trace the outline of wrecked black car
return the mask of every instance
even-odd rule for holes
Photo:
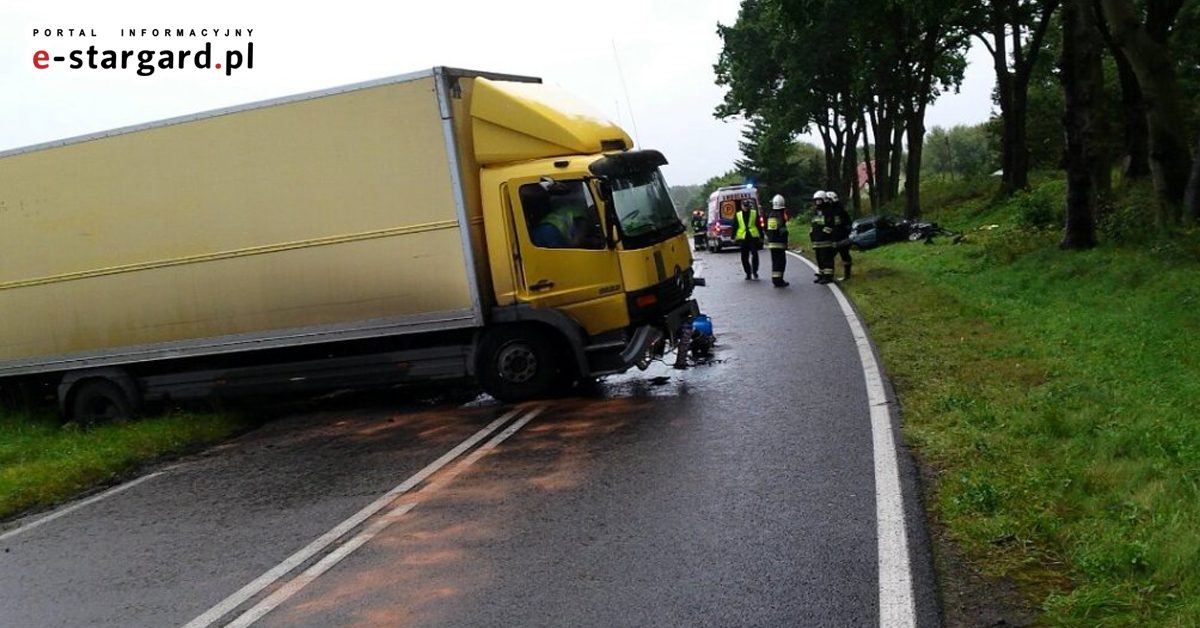
[[[849,244],[863,251],[896,242],[924,240],[928,244],[932,244],[934,236],[943,236],[951,238],[952,243],[957,244],[962,240],[963,234],[945,229],[936,223],[902,220],[898,221],[888,216],[873,216],[859,219],[852,223]]]
[[[852,224],[849,239],[851,245],[863,250],[872,249],[890,243],[908,240],[911,229],[907,221],[897,222],[887,216],[872,216],[855,220]]]

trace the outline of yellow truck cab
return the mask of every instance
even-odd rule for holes
[[[0,152],[0,206],[26,210],[0,212],[0,247],[7,253],[0,271],[0,399],[56,397],[63,415],[86,420],[131,414],[146,404],[175,399],[475,378],[487,392],[506,401],[543,396],[576,380],[622,372],[670,348],[680,327],[697,313],[690,248],[659,169],[667,160],[655,150],[633,150],[629,135],[567,94],[534,78],[443,68],[418,72]]]
[[[475,158],[480,168],[480,188],[495,305],[492,312],[494,323],[537,322],[557,336],[567,362],[562,369],[589,377],[621,372],[646,359],[661,341],[673,342],[679,326],[699,312],[690,298],[694,285],[691,254],[685,229],[676,212],[659,169],[667,160],[655,150],[631,151],[629,134],[557,89],[534,83],[474,78],[469,97]],[[481,381],[494,392],[519,383],[504,355],[486,344],[478,365]],[[569,238],[555,238],[554,216],[572,215]]]

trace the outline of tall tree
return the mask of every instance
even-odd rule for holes
[[[830,42],[846,43],[851,35],[844,18],[849,0],[790,2],[782,0],[744,0],[736,23],[732,26],[718,25],[718,32],[725,44],[715,67],[718,84],[728,88],[723,104],[717,108],[716,115],[723,118],[738,116],[761,120],[774,128],[794,134],[814,129],[822,140],[826,165],[826,188],[849,193],[846,161],[855,157],[861,111],[857,89],[857,56],[849,45],[834,45]]]
[[[1102,105],[1104,76],[1102,63],[1100,33],[1091,0],[1064,0],[1062,20],[1063,42],[1060,66],[1065,98],[1064,124],[1066,137],[1067,193],[1064,231],[1060,247],[1066,249],[1087,249],[1095,246],[1095,217],[1104,174],[1100,171],[1108,169],[1102,148]]]
[[[892,2],[887,2],[856,18],[860,25],[855,29],[861,33],[859,58],[862,64],[862,77],[866,94],[864,100],[865,118],[861,123],[865,158],[871,162],[868,129],[874,140],[874,152],[870,184],[873,204],[878,207],[888,204],[899,196],[903,153],[904,122],[901,109],[902,86],[909,69],[902,66],[901,50],[912,44],[894,36],[892,28],[904,7]]]
[[[1003,123],[1002,150],[1002,195],[1028,187],[1029,161],[1029,149],[1027,143],[1028,99],[1029,84],[1035,68],[1042,56],[1043,43],[1061,0],[985,0],[972,12],[974,33],[991,54],[997,79],[996,95]]]
[[[822,140],[826,156],[827,187],[849,196],[857,179],[858,140],[863,134],[864,111],[876,137],[877,162],[889,181],[881,188],[888,199],[898,190],[901,157],[907,157],[906,215],[917,216],[920,212],[920,172],[927,106],[945,89],[958,86],[965,68],[963,14],[967,0],[885,0],[870,11],[854,0],[743,0],[736,24],[717,28],[725,44],[715,68],[718,84],[727,87],[724,103],[716,110],[717,117],[742,116],[759,118],[797,133],[814,128]],[[899,149],[905,137],[908,141],[907,156]]]
[[[747,180],[754,181],[767,200],[777,194],[781,194],[788,198],[797,198],[802,192],[801,173],[796,163],[796,149],[790,130],[772,124],[760,118],[753,118],[743,134],[743,141],[739,143],[743,158],[736,162],[735,167]]]
[[[921,215],[920,187],[927,107],[946,89],[959,87],[966,65],[964,54],[969,35],[966,9],[970,4],[953,0],[912,0],[903,2],[895,1],[891,5],[901,9],[891,32],[901,42],[913,42],[907,46],[899,46],[901,63],[909,69],[902,83],[900,99],[908,150],[905,168],[905,216],[911,220]]]
[[[1128,59],[1138,80],[1145,102],[1149,132],[1150,165],[1159,202],[1157,216],[1160,226],[1167,228],[1182,224],[1184,198],[1191,170],[1192,158],[1188,137],[1185,132],[1187,117],[1170,43],[1171,30],[1185,0],[1146,0],[1144,16],[1133,0],[1100,0],[1103,14],[1112,37]]]
[[[1121,91],[1120,106],[1124,145],[1124,156],[1122,160],[1122,182],[1127,183],[1150,176],[1149,149],[1149,133],[1146,116],[1146,109],[1140,86],[1132,66],[1124,52],[1114,39],[1103,16],[1100,0],[1094,0],[1094,10],[1097,16],[1096,25],[1101,36],[1114,61]]]

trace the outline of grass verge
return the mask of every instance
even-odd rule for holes
[[[1042,614],[1038,622],[1048,626],[1097,627],[1134,626],[1190,627],[1200,625],[1200,333],[1200,250],[1195,233],[1160,242],[1142,238],[1136,246],[1107,244],[1086,253],[1058,251],[1055,208],[1061,206],[1063,184],[1053,177],[1042,177],[1033,191],[1000,204],[990,201],[991,188],[977,185],[963,193],[938,189],[927,217],[970,234],[964,244],[900,244],[857,255],[856,276],[847,289],[865,317],[902,401],[907,439],[939,475],[930,507],[970,563],[983,574],[1015,580]],[[1102,227],[1117,234],[1123,221],[1138,222],[1119,207]]]
[[[0,410],[0,521],[28,509],[54,504],[93,487],[114,481],[141,465],[161,457],[193,450],[204,445],[222,440],[248,427],[248,420],[234,415],[187,413],[176,413],[87,430],[60,426],[56,417],[51,414],[14,413]]]

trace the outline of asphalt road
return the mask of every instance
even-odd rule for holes
[[[789,290],[742,280],[736,254],[699,254],[709,287],[697,289],[701,307],[714,318],[719,341],[714,362],[678,372],[663,365],[603,382],[591,396],[507,408],[484,400],[463,406],[417,406],[388,398],[325,407],[283,419],[227,444],[159,470],[153,478],[0,541],[0,625],[6,628],[240,626],[879,626],[881,593],[872,430],[863,370],[854,338],[831,290],[810,284],[811,271],[792,259]],[[898,452],[916,626],[939,626],[933,580],[911,462]]]

